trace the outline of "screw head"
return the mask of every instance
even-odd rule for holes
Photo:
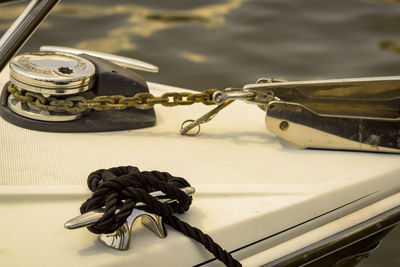
[[[287,130],[289,127],[289,123],[286,121],[282,121],[279,126],[281,130]]]

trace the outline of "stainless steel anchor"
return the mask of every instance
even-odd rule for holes
[[[166,238],[167,233],[162,222],[162,217],[137,209],[133,209],[132,213],[121,227],[111,234],[100,234],[99,239],[102,243],[109,247],[119,250],[128,250],[134,222],[139,219],[141,219],[141,223],[161,238]],[[68,229],[76,229],[90,226],[97,222],[103,215],[105,211],[104,207],[96,210],[85,213],[70,220],[65,223],[64,227]],[[164,198],[165,194],[160,191],[150,193],[151,196],[158,198],[161,203],[171,203],[177,201],[176,199]],[[180,189],[189,196],[195,193],[195,189],[192,187],[186,187]],[[144,206],[144,203],[139,202],[135,206]]]
[[[266,78],[261,79],[255,84],[249,84],[241,88],[230,88],[215,93],[213,99],[219,106],[199,119],[194,121],[189,126],[183,126],[180,134],[187,134],[190,129],[208,121],[216,115],[216,113],[235,100],[243,100],[248,103],[257,105],[266,112],[265,122],[268,130],[285,140],[301,148],[317,148],[400,153],[400,76],[390,76],[386,77],[379,77],[302,81],[291,82]]]

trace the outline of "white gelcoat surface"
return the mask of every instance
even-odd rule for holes
[[[398,180],[400,156],[392,154],[314,150],[299,150],[284,143],[267,131],[264,124],[264,112],[254,106],[237,101],[220,113],[210,122],[203,125],[200,135],[196,137],[180,136],[179,131],[181,123],[188,119],[196,119],[212,108],[200,104],[174,108],[156,107],[157,123],[155,127],[137,130],[102,133],[49,133],[25,130],[0,119],[0,212],[2,220],[0,230],[0,261],[7,266],[71,266],[189,266],[209,260],[213,256],[194,241],[168,227],[169,235],[163,241],[140,225],[136,226],[129,251],[123,252],[106,248],[86,229],[70,231],[63,228],[63,223],[79,214],[79,206],[89,195],[86,185],[87,174],[98,169],[132,164],[142,170],[162,170],[187,179],[197,190],[190,211],[179,217],[209,234],[223,247],[230,251],[250,244],[261,239],[265,239],[234,254],[238,259],[243,259],[267,249],[398,192],[400,188]],[[180,89],[153,84],[149,84],[152,94],[159,95],[165,91],[176,91]],[[2,72],[0,87],[7,79],[7,74]],[[210,266],[220,264],[214,261]],[[317,216],[318,218],[304,223]]]

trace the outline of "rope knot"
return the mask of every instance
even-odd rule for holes
[[[105,212],[101,219],[87,229],[96,234],[105,233],[111,233],[115,231],[124,224],[134,208],[141,209],[154,214],[164,217],[173,216],[173,213],[182,213],[188,210],[193,199],[179,189],[191,185],[184,179],[179,177],[175,177],[166,172],[153,171],[149,172],[145,171],[141,172],[137,167],[127,166],[98,170],[89,174],[88,181],[88,187],[94,194],[82,204],[80,211],[82,214],[99,208],[105,207]],[[165,205],[149,194],[155,191],[161,191],[169,198],[178,200]],[[136,207],[137,202],[141,202],[147,205]]]
[[[105,207],[105,213],[96,223],[87,228],[95,234],[106,233],[112,233],[122,226],[135,208],[161,216],[164,222],[177,230],[199,242],[217,258],[223,262],[226,266],[238,267],[242,265],[230,255],[230,253],[224,250],[209,236],[197,228],[192,226],[176,217],[173,213],[182,213],[188,210],[193,199],[180,189],[191,185],[183,178],[179,177],[175,177],[166,172],[152,171],[149,172],[145,171],[141,172],[138,168],[130,166],[96,170],[88,176],[88,187],[94,194],[82,204],[80,211],[82,214],[99,208]],[[149,194],[155,191],[162,191],[167,198],[178,200],[168,204],[162,203]],[[136,207],[137,202],[144,202],[144,206]]]

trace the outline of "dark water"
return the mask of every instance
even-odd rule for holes
[[[43,44],[69,46],[114,53],[147,61],[159,66],[161,70],[159,74],[143,73],[145,79],[193,89],[218,88],[242,85],[255,82],[259,77],[279,77],[291,80],[296,79],[331,78],[400,75],[400,2],[395,0],[344,0],[328,1],[306,0],[300,1],[278,0],[173,0],[167,1],[147,0],[125,1],[88,0],[84,1],[71,0],[62,2],[46,21],[25,47],[24,51],[33,51]],[[400,230],[398,230],[385,239],[382,246],[366,261],[359,266],[400,266],[399,245]],[[0,7],[0,33],[4,31],[21,10],[23,4],[18,3]]]

